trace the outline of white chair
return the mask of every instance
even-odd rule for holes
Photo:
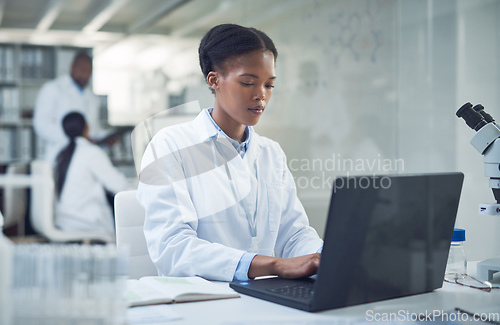
[[[114,242],[114,238],[108,235],[83,232],[72,232],[64,231],[55,227],[54,218],[55,192],[55,188],[52,169],[48,163],[42,160],[36,160],[31,163],[31,172],[33,180],[31,195],[31,204],[30,219],[33,229],[41,235],[45,237],[51,242],[82,242],[84,243],[99,242],[109,243]]]
[[[3,214],[5,219],[4,222],[4,229],[16,225],[17,227],[17,235],[22,237],[25,233],[25,223],[27,200],[27,189],[22,187],[6,185],[4,189],[4,198],[3,205],[4,209]],[[12,163],[7,166],[6,175],[27,174],[28,170],[28,164],[22,163]]]
[[[158,275],[156,267],[151,260],[148,251],[143,229],[145,214],[144,210],[136,198],[136,190],[118,192],[114,200],[115,207],[116,241],[117,248],[125,247],[130,251],[129,268],[129,277],[133,279],[137,279],[144,276]]]

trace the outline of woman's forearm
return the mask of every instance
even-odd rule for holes
[[[306,255],[292,258],[282,258],[260,255],[256,255],[252,261],[248,273],[248,278],[254,278],[260,276],[273,275],[277,275],[284,278],[299,278],[316,274],[319,265],[321,254],[319,253]]]

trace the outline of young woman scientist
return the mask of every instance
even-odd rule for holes
[[[150,255],[160,275],[179,276],[200,276],[208,279],[225,281],[240,280],[271,274],[287,278],[294,278],[316,274],[320,257],[319,251],[323,243],[313,228],[309,226],[307,216],[297,196],[293,178],[287,167],[285,154],[277,143],[254,132],[253,128],[262,116],[271,97],[276,77],[275,73],[276,49],[271,39],[261,31],[232,24],[224,24],[212,28],[201,41],[199,51],[201,69],[215,97],[214,107],[204,110],[191,122],[161,129],[153,138],[144,154],[137,197],[146,210],[144,229]]]
[[[69,139],[69,143],[58,155],[56,161],[55,175],[56,190],[58,198],[56,206],[56,216],[55,221],[56,225],[63,230],[72,231],[80,231],[106,234],[111,236],[115,235],[113,212],[107,200],[105,190],[115,193],[126,188],[126,178],[112,164],[105,152],[96,145],[87,140],[88,134],[88,126],[82,114],[78,112],[71,112],[62,119],[63,130]]]

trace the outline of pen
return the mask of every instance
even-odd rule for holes
[[[470,312],[458,307],[455,307],[455,310],[462,313],[466,314],[473,317],[477,315],[477,313],[474,313]],[[480,319],[483,322],[493,324],[500,325],[500,322],[494,320],[490,320],[488,317],[486,320]]]

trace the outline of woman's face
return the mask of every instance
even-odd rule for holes
[[[215,79],[210,80],[210,73],[207,77],[210,86],[215,89],[216,95],[213,115],[220,127],[224,130],[224,126],[219,124],[229,123],[230,128],[241,126],[252,126],[257,124],[267,105],[271,97],[274,85],[275,77],[275,66],[274,55],[269,51],[264,51],[257,50],[228,59],[225,63],[222,71],[216,72],[212,75]]]

